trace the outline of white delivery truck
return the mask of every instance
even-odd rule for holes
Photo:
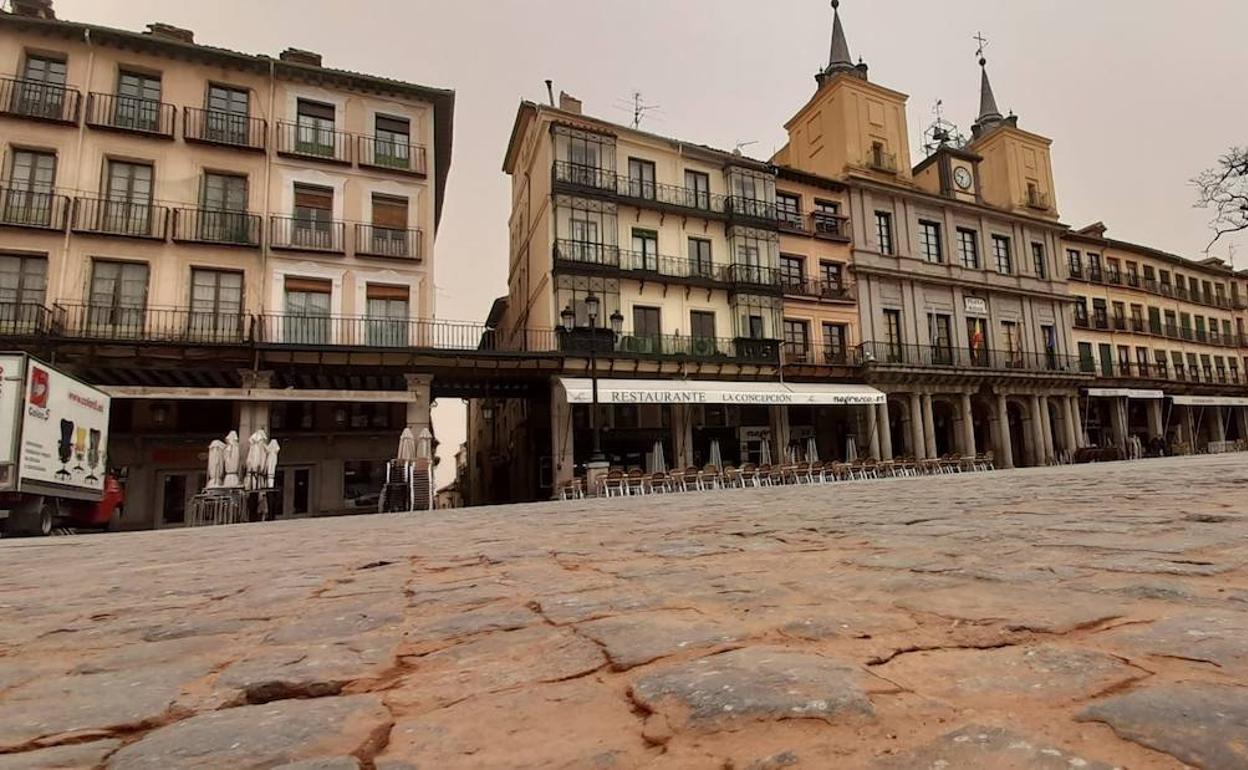
[[[108,474],[109,396],[24,353],[0,353],[0,530],[6,535],[47,535],[61,522],[87,526],[105,525],[122,502],[121,488]]]

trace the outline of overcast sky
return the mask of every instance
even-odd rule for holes
[[[631,117],[625,106],[635,90],[657,108],[642,125],[651,131],[724,148],[752,140],[745,153],[765,159],[786,140],[782,125],[814,91],[813,73],[826,63],[832,14],[827,0],[363,0],[348,3],[326,0],[53,0],[59,17],[138,30],[157,20],[193,29],[198,42],[273,56],[289,45],[322,53],[326,65],[457,90],[455,145],[444,215],[436,246],[437,314],[444,319],[481,320],[494,297],[506,292],[508,183],[500,165],[519,99],[545,99],[544,79],[584,100],[587,113],[624,123]],[[1018,113],[1021,127],[1052,138],[1058,204],[1063,221],[1075,227],[1103,219],[1111,236],[1198,258],[1209,240],[1208,212],[1192,209],[1194,193],[1187,181],[1233,144],[1248,144],[1248,100],[1242,95],[1248,4],[1242,0],[1035,0],[1025,3],[994,0],[843,0],[841,10],[852,53],[869,63],[871,81],[909,94],[909,124],[914,160],[936,99],[943,99],[945,116],[967,133],[979,102],[974,33],[989,37],[989,70],[1001,109]],[[463,436],[462,408],[442,402],[434,414],[447,474],[451,454]],[[1248,267],[1248,239],[1241,239],[1237,267]],[[1226,257],[1227,243],[1213,253]]]

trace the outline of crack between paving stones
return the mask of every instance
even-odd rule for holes
[[[1002,641],[997,642],[978,644],[928,645],[917,645],[900,648],[885,656],[876,656],[865,661],[868,667],[882,666],[898,658],[912,653],[938,651],[965,650],[989,650],[1020,646],[1023,642],[1015,641]]]

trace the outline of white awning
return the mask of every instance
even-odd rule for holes
[[[1132,399],[1161,399],[1166,396],[1161,390],[1149,390],[1122,388],[1088,388],[1086,392],[1089,397],[1124,397]]]
[[[854,384],[754,382],[687,380],[652,380],[598,379],[598,400],[604,404],[662,403],[768,405],[863,405],[883,403],[887,398],[884,393],[868,386]],[[592,403],[592,380],[587,378],[559,378],[570,403]]]
[[[1248,398],[1228,396],[1200,396],[1172,395],[1170,397],[1175,405],[1198,406],[1248,406]]]

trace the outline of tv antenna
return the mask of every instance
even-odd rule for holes
[[[632,128],[639,129],[642,121],[648,113],[659,110],[660,105],[645,103],[643,95],[640,91],[634,91],[631,95],[629,100],[627,109],[630,109],[632,113]]]
[[[739,156],[743,154],[742,150],[747,147],[754,145],[758,143],[756,140],[740,141],[740,140],[735,143],[733,153]]]

